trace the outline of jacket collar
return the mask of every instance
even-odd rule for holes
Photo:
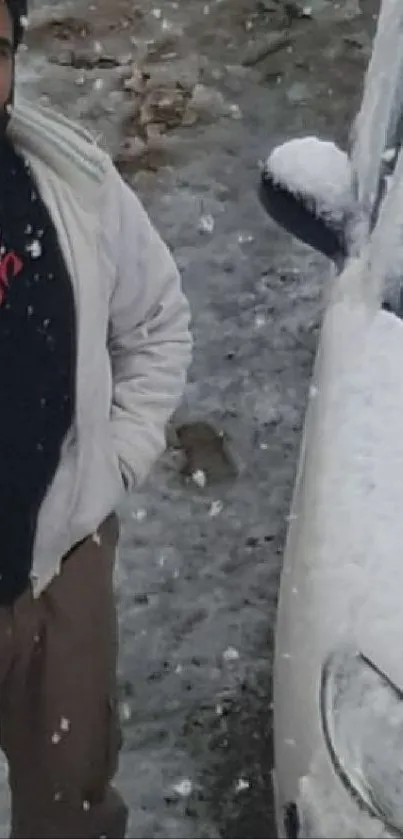
[[[14,108],[8,128],[9,135],[17,148],[30,159],[42,163],[69,185],[72,189],[95,199],[111,166],[111,161],[108,155],[96,145],[95,140],[89,132],[56,112],[38,105],[33,106],[24,101],[19,101]]]

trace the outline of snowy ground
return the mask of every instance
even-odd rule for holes
[[[21,81],[29,97],[42,96],[95,129],[140,194],[157,225],[175,251],[192,305],[196,348],[186,399],[169,433],[170,449],[145,488],[128,500],[124,515],[119,588],[122,635],[121,678],[122,715],[126,739],[119,782],[131,808],[130,836],[172,839],[204,837],[274,837],[270,784],[271,755],[270,684],[273,628],[282,550],[306,393],[318,331],[321,292],[327,264],[269,224],[255,197],[259,174],[258,164],[277,141],[311,131],[344,142],[369,50],[376,0],[316,0],[310,4],[277,0],[179,0],[154,6],[147,0],[99,0],[93,3],[74,0],[63,5],[37,3],[29,50],[21,55]],[[192,482],[180,473],[183,465],[200,480]],[[6,824],[5,795],[1,823]]]

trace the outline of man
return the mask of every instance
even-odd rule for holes
[[[142,482],[165,445],[164,428],[182,393],[190,355],[189,314],[174,262],[133,193],[122,181],[110,160],[85,133],[57,115],[29,106],[13,107],[14,57],[23,32],[26,0],[0,0],[0,395],[0,745],[8,758],[13,837],[124,837],[127,809],[110,783],[116,771],[120,737],[116,703],[116,622],[112,577],[118,530],[115,511],[125,486],[129,491]]]

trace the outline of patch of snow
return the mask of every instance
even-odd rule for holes
[[[352,176],[348,156],[332,142],[323,141],[313,135],[289,141],[275,148],[265,164],[265,171],[275,184],[286,189],[294,195],[306,200],[318,216],[328,216],[337,222],[341,222],[352,202]]]

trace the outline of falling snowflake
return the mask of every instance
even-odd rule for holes
[[[247,779],[241,778],[237,781],[235,788],[235,791],[238,793],[246,790],[250,788],[250,783]]]
[[[257,314],[255,318],[255,328],[259,329],[265,326],[267,322],[265,316],[261,314]]]
[[[206,475],[204,471],[200,469],[196,470],[192,473],[192,479],[193,481],[198,487],[203,488],[206,486],[207,478],[206,480]]]
[[[61,739],[61,735],[57,732],[54,732],[52,736],[52,744],[56,744],[55,745],[59,743]]]
[[[151,12],[153,16],[157,19],[161,19],[162,15],[162,10],[159,8],[153,8]]]
[[[92,535],[92,541],[99,546],[100,546],[102,541],[101,538],[100,534],[97,532]]]
[[[132,512],[132,518],[139,522],[140,522],[144,521],[147,517],[147,511],[144,509],[138,509]]]
[[[213,501],[210,507],[209,514],[210,517],[215,517],[219,515],[222,512],[223,508],[223,502],[219,500],[215,500],[217,501]]]
[[[224,651],[223,656],[224,661],[229,662],[238,660],[240,658],[240,654],[238,650],[235,648],[231,646],[230,646]]]
[[[61,731],[66,732],[68,732],[70,729],[70,720],[64,717],[62,717],[60,723],[60,727]]]
[[[26,249],[28,253],[30,253],[32,259],[38,259],[42,254],[42,247],[39,241],[36,239],[27,245]]]
[[[238,243],[241,244],[249,244],[253,242],[255,237],[251,234],[245,233],[239,233],[238,236]]]
[[[179,795],[183,797],[188,797],[192,793],[193,789],[193,782],[189,779],[184,779],[174,785],[173,786],[173,790]]]
[[[242,112],[239,106],[235,103],[234,103],[230,105],[229,109],[232,119],[237,120],[241,120],[242,118]]]
[[[382,155],[382,160],[385,162],[392,162],[396,154],[396,149],[394,148],[388,148]]]
[[[60,792],[56,792],[54,796],[54,801],[56,802],[60,802],[62,799],[62,793]]]
[[[93,86],[94,90],[99,92],[99,91],[103,90],[104,86],[104,80],[101,78],[97,78],[94,82]]]
[[[132,714],[131,709],[129,703],[125,702],[122,702],[120,706],[120,715],[122,720],[128,722],[131,718]]]
[[[210,214],[205,214],[199,219],[198,230],[203,233],[212,233],[214,230],[215,224],[213,216]]]
[[[21,15],[20,18],[20,24],[23,29],[26,29],[28,26],[28,17],[25,15]]]
[[[83,807],[84,811],[88,812],[90,809],[90,802],[88,800],[84,800],[86,801],[83,801]]]

